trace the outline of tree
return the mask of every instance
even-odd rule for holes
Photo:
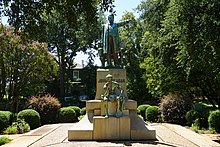
[[[48,0],[44,1],[39,0],[39,1],[8,0],[4,0],[1,6],[4,7],[3,11],[5,15],[9,17],[9,24],[13,26],[18,30],[23,30],[24,32],[28,32],[31,38],[42,42],[43,41],[48,43],[49,47],[49,51],[53,52],[57,57],[57,62],[59,65],[60,97],[64,97],[65,82],[68,81],[67,77],[69,77],[66,72],[67,68],[72,67],[74,57],[77,51],[82,50],[84,51],[91,48],[92,43],[98,36],[98,29],[100,29],[97,15],[99,11],[106,11],[112,9],[113,5],[111,0],[106,1],[106,0],[101,1],[93,0],[85,1],[81,0],[71,1],[73,0],[61,1],[52,1]],[[100,9],[97,7],[100,3]]]
[[[220,5],[219,1],[197,0],[192,2],[188,0],[183,1],[179,0],[175,1],[171,0],[167,2],[166,9],[163,16],[160,20],[160,25],[153,34],[151,30],[156,30],[152,27],[150,27],[143,38],[143,45],[148,48],[149,57],[146,58],[143,65],[147,72],[147,78],[148,87],[152,87],[151,89],[155,94],[160,96],[169,92],[180,92],[183,94],[189,94],[195,96],[201,96],[205,97],[215,106],[220,105],[219,90],[219,72],[220,74],[219,65],[219,35],[220,31],[219,30],[220,25],[219,20],[220,17],[218,9]],[[154,21],[160,18],[155,16]],[[146,18],[151,20],[151,18]]]
[[[46,79],[50,81],[56,73],[57,69],[56,63],[54,61],[54,57],[48,53],[47,48],[47,44],[41,43],[34,41],[28,39],[24,37],[27,36],[21,32],[18,32],[15,34],[13,29],[9,27],[4,27],[1,23],[0,28],[0,53],[1,57],[0,62],[1,87],[0,91],[1,95],[0,100],[3,100],[3,98],[6,94],[8,97],[8,101],[13,103],[13,112],[17,112],[18,101],[20,96],[24,96],[28,92],[25,90],[30,90],[28,95],[35,94],[43,91],[42,87]]]
[[[131,20],[125,27],[120,30],[120,34],[121,40],[125,46],[121,49],[122,63],[125,67],[127,71],[127,76],[128,84],[127,88],[128,96],[133,99],[137,100],[139,102],[143,102],[148,97],[149,97],[148,89],[146,89],[146,85],[145,81],[144,70],[140,68],[140,64],[143,60],[142,56],[143,56],[142,48],[140,47],[140,43],[142,35],[143,28],[138,20],[136,20],[134,14],[130,12],[127,12],[123,15],[122,20],[130,19]]]
[[[5,15],[9,17],[9,24],[13,26],[17,29],[21,29],[26,32],[29,32],[30,36],[34,38],[39,40],[44,41],[45,37],[44,32],[45,28],[48,25],[43,18],[42,15],[49,15],[54,12],[58,12],[62,15],[63,19],[67,20],[68,25],[72,28],[75,29],[78,23],[78,18],[83,15],[85,19],[85,23],[88,25],[97,23],[97,11],[107,11],[112,9],[113,5],[113,0],[101,0],[103,1],[95,0],[86,0],[88,1],[80,0],[62,0],[58,1],[44,0],[32,0],[34,1],[26,0],[0,0],[0,12]],[[97,6],[100,5],[100,7]]]

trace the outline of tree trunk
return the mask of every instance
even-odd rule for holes
[[[65,56],[65,53],[63,52],[61,52],[60,65],[60,97],[63,98],[64,98],[65,94],[65,60],[64,62],[65,58],[64,60]]]
[[[0,91],[0,102],[3,101],[4,96],[6,93],[6,88],[5,90],[6,86],[6,74],[3,58],[3,53],[1,54],[2,58],[0,62],[1,63],[1,67],[0,70],[1,68],[0,79],[0,86],[1,84]]]
[[[60,67],[60,97],[63,98],[64,98],[65,93],[64,84],[64,73],[62,65],[62,61],[60,64],[61,64]]]

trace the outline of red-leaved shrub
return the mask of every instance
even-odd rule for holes
[[[159,105],[159,109],[161,112],[163,119],[167,122],[181,124],[185,124],[186,122],[185,116],[187,112],[188,111],[192,108],[192,104],[189,98],[183,96],[175,93],[176,94],[170,94],[166,96],[163,97],[160,104]]]
[[[41,123],[43,124],[54,123],[58,121],[57,115],[58,113],[59,108],[60,110],[61,105],[57,98],[54,97],[49,94],[42,96],[32,97],[28,102],[28,108],[31,108],[35,110],[40,114],[41,118]]]

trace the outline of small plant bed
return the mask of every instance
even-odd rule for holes
[[[5,137],[0,137],[0,146],[10,142],[12,141],[12,139]]]

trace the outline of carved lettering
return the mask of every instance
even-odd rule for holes
[[[113,81],[115,81],[119,83],[125,83],[125,79],[113,79]],[[105,79],[99,79],[98,83],[106,83],[108,81]]]

